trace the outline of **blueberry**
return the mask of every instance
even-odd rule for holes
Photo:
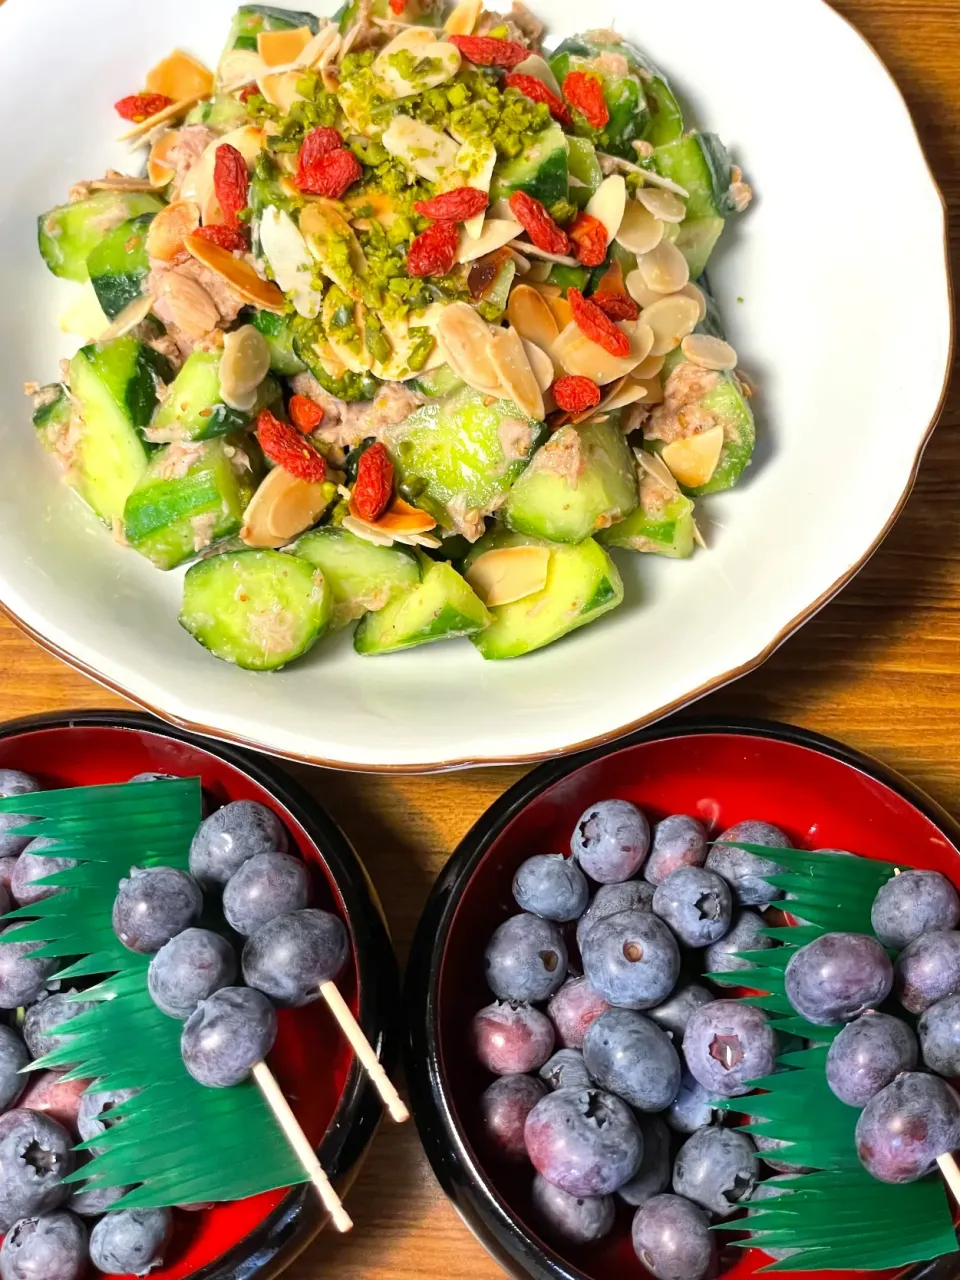
[[[193,838],[190,851],[190,870],[204,887],[224,886],[245,861],[258,853],[287,852],[288,838],[284,826],[274,812],[256,801],[242,800],[229,803],[206,818]]]
[[[167,865],[148,868],[133,868],[129,878],[121,880],[113,907],[112,922],[114,931],[119,941],[130,950],[140,954],[154,954],[166,943],[193,923],[201,914],[203,903],[201,891],[196,881],[184,872]]]
[[[654,1115],[641,1115],[637,1117],[643,1140],[643,1152],[641,1164],[636,1174],[619,1188],[617,1194],[624,1202],[633,1207],[638,1207],[662,1192],[670,1185],[671,1169],[670,1146],[670,1134],[662,1119]]]
[[[598,920],[585,935],[581,949],[584,972],[592,987],[611,1004],[634,1009],[648,1009],[661,1003],[673,989],[680,970],[680,955],[676,940],[667,926],[651,913],[633,909]]]
[[[346,964],[350,954],[350,944],[346,928],[338,916],[318,909],[305,909],[277,917],[261,927],[247,940],[242,953],[242,969],[246,983],[264,993],[280,1006],[300,1007],[318,998],[321,983],[334,980]]]
[[[720,1217],[726,1217],[739,1207],[740,1201],[751,1198],[757,1179],[757,1157],[754,1145],[748,1136],[733,1130],[716,1127],[704,1127],[695,1132],[681,1147],[674,1165],[673,1190]]]
[[[179,775],[162,772],[150,771],[145,771],[136,774],[127,779],[127,783],[145,783],[158,781],[177,780]]]
[[[662,1111],[675,1099],[680,1084],[681,1070],[678,1054],[667,1034],[643,1015],[626,1009],[612,1009],[594,1021],[587,1033],[584,1043],[584,1060],[590,1076],[603,1088],[617,1095],[636,1109],[646,1112]]]
[[[71,1193],[65,1206],[72,1212],[84,1217],[99,1217],[114,1205],[130,1188],[125,1186],[109,1187],[95,1181],[91,1182],[71,1184]],[[86,1151],[77,1152],[77,1163],[79,1167],[90,1162],[92,1155]]]
[[[690,1019],[683,1040],[683,1052],[690,1072],[711,1094],[726,1097],[742,1096],[750,1091],[749,1082],[770,1075],[774,1070],[777,1050],[776,1035],[761,1009],[731,1000],[716,1000],[696,1011]]]
[[[0,1024],[0,1112],[6,1111],[19,1099],[29,1081],[27,1075],[21,1073],[31,1060],[31,1055],[20,1036],[10,1027]]]
[[[667,1125],[676,1132],[689,1135],[704,1127],[713,1124],[714,1110],[711,1104],[712,1094],[685,1069],[676,1097],[664,1114]]]
[[[781,896],[783,891],[769,885],[764,877],[781,873],[784,869],[773,860],[750,852],[737,846],[737,841],[774,848],[788,848],[790,843],[782,831],[768,823],[756,821],[743,821],[724,831],[717,839],[706,860],[706,866],[715,871],[729,883],[736,902],[741,906],[764,905]]]
[[[545,1095],[529,1114],[525,1126],[525,1141],[529,1157],[535,1168],[548,1181],[575,1196],[601,1196],[613,1193],[638,1171],[642,1155],[642,1135],[630,1110],[619,1098],[599,1090],[562,1090]]]
[[[117,1123],[122,1113],[122,1109],[139,1091],[135,1089],[114,1090],[108,1089],[85,1093],[81,1098],[77,1121],[78,1128],[81,1138],[85,1140],[97,1138],[105,1133]],[[97,1153],[107,1149],[102,1146],[95,1146],[90,1149]],[[108,1114],[115,1108],[121,1108],[120,1114]]]
[[[500,1077],[487,1088],[480,1099],[480,1110],[484,1131],[492,1146],[503,1156],[515,1162],[526,1162],[527,1154],[524,1139],[524,1126],[528,1115],[546,1093],[546,1085],[530,1075],[519,1074]]]
[[[956,1150],[960,1145],[960,1097],[944,1080],[932,1075],[909,1072],[899,1076],[871,1099],[861,1113],[856,1126],[856,1145],[860,1160],[873,1177],[888,1183],[915,1182],[933,1169],[939,1156]]]
[[[35,957],[31,954],[43,946],[43,942],[33,941],[25,942],[5,941],[0,935],[0,1009],[14,1009],[34,1003],[56,968],[56,959]],[[0,933],[4,934],[10,931],[9,927]]]
[[[79,1280],[86,1270],[87,1256],[87,1232],[82,1223],[70,1213],[61,1211],[37,1217],[26,1217],[17,1222],[7,1234],[0,1249],[0,1280]]]
[[[20,1218],[46,1213],[60,1206],[67,1197],[69,1188],[60,1182],[74,1167],[72,1140],[64,1128],[48,1116],[25,1109],[14,1109],[0,1116],[0,1232],[6,1232]]]
[[[45,837],[38,837],[28,843],[19,857],[11,879],[10,893],[14,900],[21,906],[32,905],[61,891],[58,887],[38,885],[36,881],[77,866],[76,860],[42,853],[41,851],[58,847],[61,842]]]
[[[815,1025],[832,1025],[853,1020],[868,1009],[874,1008],[885,1000],[893,985],[893,967],[885,950],[877,940],[866,935],[839,932],[825,934],[795,952],[785,969],[785,991],[789,1002],[799,1015]]]
[[[310,902],[311,890],[308,870],[299,858],[279,853],[256,854],[246,861],[228,881],[223,894],[223,908],[227,921],[236,932],[248,936],[277,916],[306,908]]]
[[[564,922],[578,919],[586,909],[589,899],[589,888],[584,874],[573,860],[559,855],[538,855],[528,859],[520,866],[513,879],[512,890],[514,898],[522,910],[552,921]]]
[[[95,1267],[107,1274],[143,1276],[162,1264],[164,1251],[171,1235],[173,1226],[171,1210],[167,1208],[119,1210],[108,1214],[94,1226],[90,1239],[90,1257]]]
[[[199,1083],[216,1088],[230,1087],[246,1079],[253,1067],[266,1058],[276,1038],[277,1020],[273,1006],[264,994],[249,987],[222,988],[201,1003],[186,1022],[181,1037],[181,1051],[186,1068]]]
[[[198,1004],[218,990],[234,983],[237,975],[237,963],[233,949],[226,939],[212,931],[190,927],[167,942],[152,958],[148,969],[147,984],[150,996],[161,1011],[171,1017],[186,1020]]]
[[[567,979],[563,985],[551,998],[547,1006],[547,1012],[554,1024],[559,1042],[563,1047],[581,1049],[587,1029],[593,1020],[611,1006],[593,989],[585,977]]]
[[[706,973],[723,973],[744,971],[753,968],[752,962],[738,957],[737,952],[769,949],[773,944],[772,939],[760,932],[768,926],[762,916],[755,911],[744,909],[735,916],[730,930],[723,938],[707,947],[704,952],[704,968]]]
[[[795,1162],[791,1163],[789,1157],[789,1150],[796,1144],[761,1133],[752,1133],[751,1137],[764,1163],[771,1169],[780,1173],[791,1174],[812,1173],[812,1169]],[[783,1160],[772,1159],[770,1154],[774,1152],[783,1153]],[[764,1198],[758,1194],[763,1184],[759,1184],[754,1193],[753,1199]]]
[[[0,857],[0,884],[6,891],[11,902],[12,898],[11,884],[18,860],[18,856],[7,855]]]
[[[647,1011],[647,1016],[680,1041],[689,1022],[696,1010],[713,1001],[716,997],[703,986],[691,982],[681,984],[661,1003]]]
[[[564,1048],[553,1054],[541,1067],[538,1074],[550,1090],[567,1089],[583,1090],[592,1088],[594,1083],[585,1065],[582,1052],[575,1049]]]
[[[715,1237],[711,1231],[708,1217],[700,1208],[682,1197],[666,1194],[655,1196],[638,1209],[633,1221],[631,1234],[634,1251],[642,1265],[658,1280],[702,1280],[714,1271],[716,1259]]]
[[[703,866],[707,856],[707,833],[703,824],[695,818],[685,815],[673,815],[656,824],[653,830],[651,850],[644,868],[644,879],[657,886],[674,871],[683,866]]]
[[[917,1040],[912,1030],[905,1023],[890,1015],[871,1011],[844,1027],[831,1043],[826,1060],[826,1081],[835,1096],[851,1106],[862,1107],[901,1072],[914,1070],[918,1059]]]
[[[563,985],[567,970],[567,950],[561,933],[555,924],[525,913],[511,917],[498,927],[487,946],[485,953],[485,970],[488,986],[498,998],[522,1001],[539,1001],[547,999]]]
[[[75,991],[50,994],[28,1009],[23,1026],[23,1035],[33,1059],[38,1059],[53,1051],[69,1045],[72,1039],[71,1033],[67,1030],[62,1034],[53,1034],[58,1027],[76,1017],[97,1007],[95,1002],[74,999]],[[67,1069],[77,1063],[60,1063],[60,1069]]]
[[[630,880],[621,883],[599,886],[589,906],[577,924],[576,935],[578,947],[582,949],[583,939],[594,923],[601,919],[631,909],[650,911],[655,890],[654,886],[643,881]]]
[[[30,843],[32,838],[16,835],[16,829],[36,820],[29,815],[17,814],[0,814],[0,857],[14,857],[22,852]],[[35,793],[41,790],[39,782],[31,776],[16,770],[0,769],[0,798],[8,798]]]
[[[615,1216],[614,1202],[610,1196],[591,1197],[571,1195],[536,1174],[532,1190],[532,1199],[535,1212],[545,1226],[552,1232],[566,1240],[580,1244],[587,1244],[607,1236],[613,1225]]]
[[[585,873],[593,880],[602,884],[618,883],[630,879],[639,870],[648,852],[650,841],[650,829],[646,816],[634,805],[624,800],[603,800],[588,808],[578,820],[571,841],[571,850]]]
[[[929,1069],[941,1075],[952,1077],[960,1076],[960,995],[950,995],[935,1003],[925,1010],[920,1019],[917,1027],[923,1061]],[[910,1069],[916,1064],[915,1060],[903,1069]]]
[[[909,870],[893,877],[878,891],[871,910],[871,923],[878,938],[886,946],[901,950],[920,936],[930,932],[954,929],[960,919],[960,899],[955,888],[945,876],[933,871]]]
[[[528,1003],[495,1002],[479,1011],[474,1017],[472,1025],[472,1036],[475,1055],[486,1069],[497,1075],[512,1075],[536,1070],[549,1058],[554,1046],[554,1029],[548,1018]]]
[[[960,931],[937,931],[922,935],[904,949],[897,958],[895,972],[897,997],[905,1009],[918,1015],[943,997],[960,991]]]
[[[720,876],[704,867],[680,867],[660,883],[654,895],[652,907],[654,913],[667,923],[682,944],[692,948],[704,947],[719,940],[729,931],[732,915],[732,899],[729,887]]]

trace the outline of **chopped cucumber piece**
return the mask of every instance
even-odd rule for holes
[[[227,51],[235,48],[257,50],[257,35],[262,31],[292,30],[306,25],[314,34],[319,30],[318,18],[312,13],[263,5],[242,5],[233,18],[226,46]]]
[[[616,418],[604,422],[560,428],[536,454],[527,469],[514,484],[503,512],[504,521],[512,530],[556,542],[578,543],[633,511],[638,501],[634,462]]]
[[[198,562],[186,572],[180,623],[197,641],[217,657],[247,670],[263,671],[276,670],[304,655],[328,628],[333,610],[332,594],[321,573],[305,561],[274,550],[230,551]]]
[[[590,277],[590,272],[587,268],[579,267],[569,267],[562,264],[553,264],[547,279],[548,283],[559,286],[564,292],[571,288],[575,288],[583,292],[587,287]]]
[[[696,133],[656,148],[651,163],[656,172],[680,184],[689,192],[686,217],[680,227],[676,244],[687,260],[691,275],[695,280],[701,275],[723,230],[725,218],[735,211],[729,192],[732,179],[732,164],[725,148],[717,135]]]
[[[247,111],[243,103],[237,98],[231,95],[217,95],[213,99],[199,103],[189,111],[185,119],[185,124],[202,124],[218,133],[226,133],[239,126],[247,119]]]
[[[492,625],[472,639],[484,659],[495,660],[519,657],[554,642],[570,632],[595,620],[619,605],[623,598],[623,585],[619,574],[608,553],[591,538],[573,546],[556,545],[498,528],[475,545],[465,564],[465,572],[483,552],[506,546],[527,545],[548,545],[551,551],[546,583],[542,590],[509,604],[496,606],[489,611],[493,616]]]
[[[682,110],[668,83],[658,72],[652,79],[645,81],[644,88],[647,104],[650,114],[650,122],[645,139],[656,148],[682,136],[684,126]]]
[[[645,475],[640,484],[640,504],[627,518],[597,535],[597,541],[604,546],[640,552],[653,553],[672,558],[687,558],[692,555],[694,547],[694,503],[690,498],[672,492],[650,475]]]
[[[294,350],[294,336],[288,317],[261,310],[254,312],[249,322],[265,337],[270,354],[272,371],[282,376],[293,376],[306,370],[306,366]]]
[[[88,256],[87,265],[90,279],[104,313],[110,320],[114,319],[135,299],[143,293],[143,286],[150,269],[146,245],[146,232],[155,214],[145,214],[121,224],[100,241]]]
[[[421,563],[414,552],[400,545],[376,546],[354,535],[346,529],[328,526],[305,534],[288,550],[319,568],[332,591],[335,606],[334,625],[342,625],[367,613],[379,611],[394,598],[421,582]]]
[[[403,17],[405,21],[417,26],[438,27],[442,25],[449,10],[444,3],[416,5],[404,10]],[[339,22],[341,34],[345,34],[357,21],[361,13],[360,0],[351,0],[340,12]],[[371,18],[378,18],[389,22],[395,16],[389,8],[388,0],[374,0],[368,11]],[[332,20],[338,20],[335,14]]]
[[[262,383],[254,406],[248,411],[232,409],[222,399],[219,374],[221,353],[196,350],[189,356],[165,396],[152,428],[152,435],[159,440],[204,440],[243,430],[255,419],[260,410],[279,396],[279,389],[275,381],[268,377]]]
[[[290,321],[293,331],[294,350],[308,370],[328,393],[347,402],[354,402],[374,399],[380,383],[371,373],[359,373],[348,370],[338,377],[333,377],[319,357],[314,344],[318,339],[325,341],[320,322],[296,317]]]
[[[167,371],[164,360],[149,348],[132,337],[122,337],[111,342],[83,347],[73,358],[70,368],[70,388],[78,410],[80,425],[67,473],[67,480],[107,524],[122,517],[126,500],[148,464],[148,449],[141,434],[150,421],[158,399],[157,385]]]
[[[409,385],[419,394],[432,398],[449,395],[461,389],[465,384],[454,372],[449,365],[443,364],[433,370],[419,374]]]
[[[192,558],[211,544],[239,533],[244,512],[254,493],[255,479],[247,453],[218,439],[188,444],[173,443],[156,453],[127,499],[124,511],[124,525],[127,542],[159,568],[167,571]]]
[[[572,135],[567,137],[568,145],[568,163],[570,183],[569,199],[582,209],[602,183],[603,177],[594,145],[588,138]]]
[[[422,582],[378,611],[365,614],[357,626],[354,637],[354,648],[359,654],[372,655],[392,652],[454,637],[475,635],[490,624],[491,616],[477,596],[455,569],[445,562],[432,562],[424,556]]]
[[[100,242],[121,224],[140,215],[158,212],[163,206],[162,200],[152,194],[99,191],[82,200],[54,208],[38,218],[38,236],[40,253],[53,275],[83,283],[89,278],[87,259]]]
[[[495,506],[523,470],[544,431],[542,424],[527,418],[511,400],[494,400],[466,386],[452,395],[429,402],[413,412],[402,424],[391,429],[388,445],[402,484],[415,495],[417,504],[429,510],[443,527],[454,527],[448,503],[463,511],[485,512]]]
[[[72,408],[67,388],[62,383],[54,383],[41,388],[35,397],[35,404],[32,420],[34,426],[41,435],[46,447],[54,447],[53,440],[69,424]]]
[[[492,201],[510,196],[514,191],[522,190],[549,207],[556,202],[568,198],[568,141],[559,123],[553,123],[535,137],[526,149],[516,158],[498,162],[494,172],[490,195]]]

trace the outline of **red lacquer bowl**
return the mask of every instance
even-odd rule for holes
[[[490,1078],[474,1060],[470,1048],[470,1018],[492,999],[483,977],[483,952],[495,927],[518,910],[510,891],[518,865],[533,854],[567,851],[575,821],[589,804],[606,797],[636,802],[653,821],[678,812],[700,815],[714,834],[738,821],[754,817],[779,825],[799,848],[841,848],[867,857],[940,870],[960,885],[960,827],[928,797],[877,763],[827,739],[787,726],[758,722],[680,721],[632,736],[618,750],[599,750],[542,766],[513,787],[482,818],[456,851],[436,884],[419,927],[408,966],[406,1072],[420,1134],[439,1180],[474,1233],[512,1276],[548,1280],[650,1280],[631,1248],[629,1229],[633,1210],[619,1206],[616,1227],[604,1241],[585,1247],[559,1245],[542,1237],[529,1202],[533,1168],[507,1165],[491,1152],[482,1135],[478,1101]],[[746,1280],[771,1261],[761,1250],[730,1249],[720,1258],[724,1280]],[[956,1254],[911,1270],[912,1278],[954,1275]],[[835,1280],[842,1273],[810,1272],[804,1280]],[[897,1273],[870,1273],[885,1280]]]
[[[10,723],[0,730],[0,767],[22,768],[51,788],[125,781],[136,773],[149,771],[199,777],[213,807],[238,799],[259,800],[278,814],[312,873],[315,904],[342,917],[352,937],[352,963],[337,983],[388,1071],[395,1065],[399,1046],[399,973],[385,926],[360,861],[340,831],[308,795],[273,762],[245,751],[203,740],[143,715],[93,712]],[[320,1001],[301,1010],[280,1012],[278,1038],[268,1061],[331,1178],[344,1192],[375,1131],[381,1115],[379,1100],[325,1006]],[[175,1211],[175,1235],[162,1270],[151,1272],[153,1280],[243,1280],[276,1275],[324,1225],[315,1194],[309,1186],[274,1191],[200,1212]]]

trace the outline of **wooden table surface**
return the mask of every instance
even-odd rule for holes
[[[700,703],[698,712],[771,717],[837,736],[902,771],[955,813],[960,814],[960,387],[958,381],[923,462],[916,490],[886,543],[848,589],[781,649],[760,671]],[[446,776],[377,778],[290,766],[354,840],[385,905],[402,965],[430,884],[459,840],[488,805],[522,774],[520,769],[480,769]],[[438,1188],[411,1124],[382,1129],[348,1199],[356,1229],[347,1237],[321,1236],[287,1273],[291,1280],[310,1280],[335,1272],[341,1280],[425,1280],[465,1276],[488,1280],[502,1273],[457,1218]],[[844,0],[834,6],[857,25],[882,56],[905,93],[939,182],[951,207],[960,209],[960,0]],[[64,666],[0,618],[0,720],[68,708],[123,707],[122,700]],[[958,248],[958,225],[954,219],[951,243]]]

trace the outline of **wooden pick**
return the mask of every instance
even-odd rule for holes
[[[938,1157],[937,1162],[941,1172],[956,1202],[960,1205],[960,1170],[953,1155],[948,1153]]]
[[[346,1036],[364,1069],[374,1084],[392,1119],[399,1123],[409,1119],[409,1112],[335,984],[329,980],[320,984],[320,992],[334,1017]]]

